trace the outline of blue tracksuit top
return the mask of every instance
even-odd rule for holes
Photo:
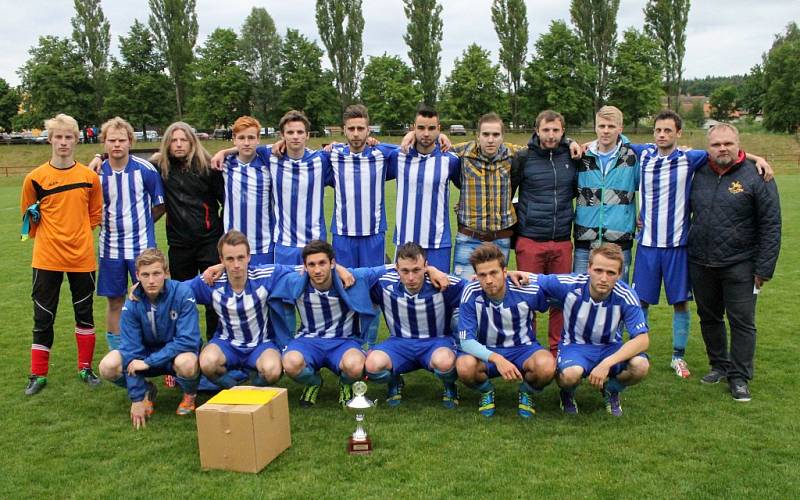
[[[140,287],[133,292],[139,300],[135,301],[127,299],[121,313],[120,329],[121,333],[119,350],[122,356],[123,374],[127,371],[128,364],[134,359],[141,359],[151,367],[161,367],[173,362],[177,355],[186,352],[198,353],[201,345],[201,340],[195,299],[189,286],[179,282],[167,279],[164,284],[164,289],[153,304]],[[145,378],[141,376],[126,376],[127,391],[132,402],[143,401],[146,390]]]

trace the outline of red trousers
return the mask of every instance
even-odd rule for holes
[[[567,274],[572,272],[572,264],[573,248],[571,240],[539,242],[521,236],[517,238],[516,249],[517,268],[521,271],[544,274]],[[551,306],[549,313],[549,330],[548,335],[550,352],[555,358],[564,322],[562,309]]]

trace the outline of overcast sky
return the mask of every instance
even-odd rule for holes
[[[788,22],[800,20],[800,0],[694,0],[689,16],[685,65],[685,77],[690,78],[717,75],[743,74],[760,61],[762,53],[768,49],[776,33],[783,32]],[[45,34],[71,36],[70,19],[74,14],[72,0],[41,0],[34,2],[15,0],[0,0],[0,11],[4,13],[3,27],[0,31],[0,76],[13,85],[20,84],[16,70],[29,58],[28,50],[37,44],[38,37]],[[297,29],[307,37],[319,41],[314,18],[314,0],[196,0],[200,32],[198,46],[217,26],[238,30],[253,6],[265,7],[275,21],[280,34],[284,35],[287,28]],[[470,43],[474,42],[491,51],[496,62],[498,55],[498,44],[490,16],[491,0],[440,0],[443,6],[442,77],[448,75],[456,59]],[[401,0],[363,0],[365,22],[364,35],[364,55],[396,54],[408,62],[407,48],[403,40],[406,24]],[[118,53],[118,36],[126,34],[134,18],[146,22],[149,12],[147,0],[104,0],[103,9],[111,24],[113,55]],[[555,18],[569,21],[569,0],[526,0],[530,29],[529,58],[533,51],[533,44]],[[646,0],[621,0],[618,21],[619,33],[631,26],[641,28]],[[325,65],[330,66],[325,56]]]

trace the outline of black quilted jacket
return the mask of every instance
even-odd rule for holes
[[[690,262],[711,267],[725,267],[751,258],[755,263],[755,274],[764,278],[772,278],[779,254],[781,235],[781,218],[779,196],[775,181],[765,183],[749,159],[736,165],[723,176],[718,176],[706,162],[694,175],[690,197],[692,214],[691,226],[688,238],[688,253]]]

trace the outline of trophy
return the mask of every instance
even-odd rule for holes
[[[365,414],[374,408],[374,403],[365,397],[367,385],[364,381],[358,381],[353,384],[353,391],[354,397],[346,403],[346,407],[347,411],[355,415],[357,426],[355,431],[350,437],[348,443],[348,452],[352,455],[367,455],[371,453],[373,448],[371,439],[368,435],[364,427]]]

